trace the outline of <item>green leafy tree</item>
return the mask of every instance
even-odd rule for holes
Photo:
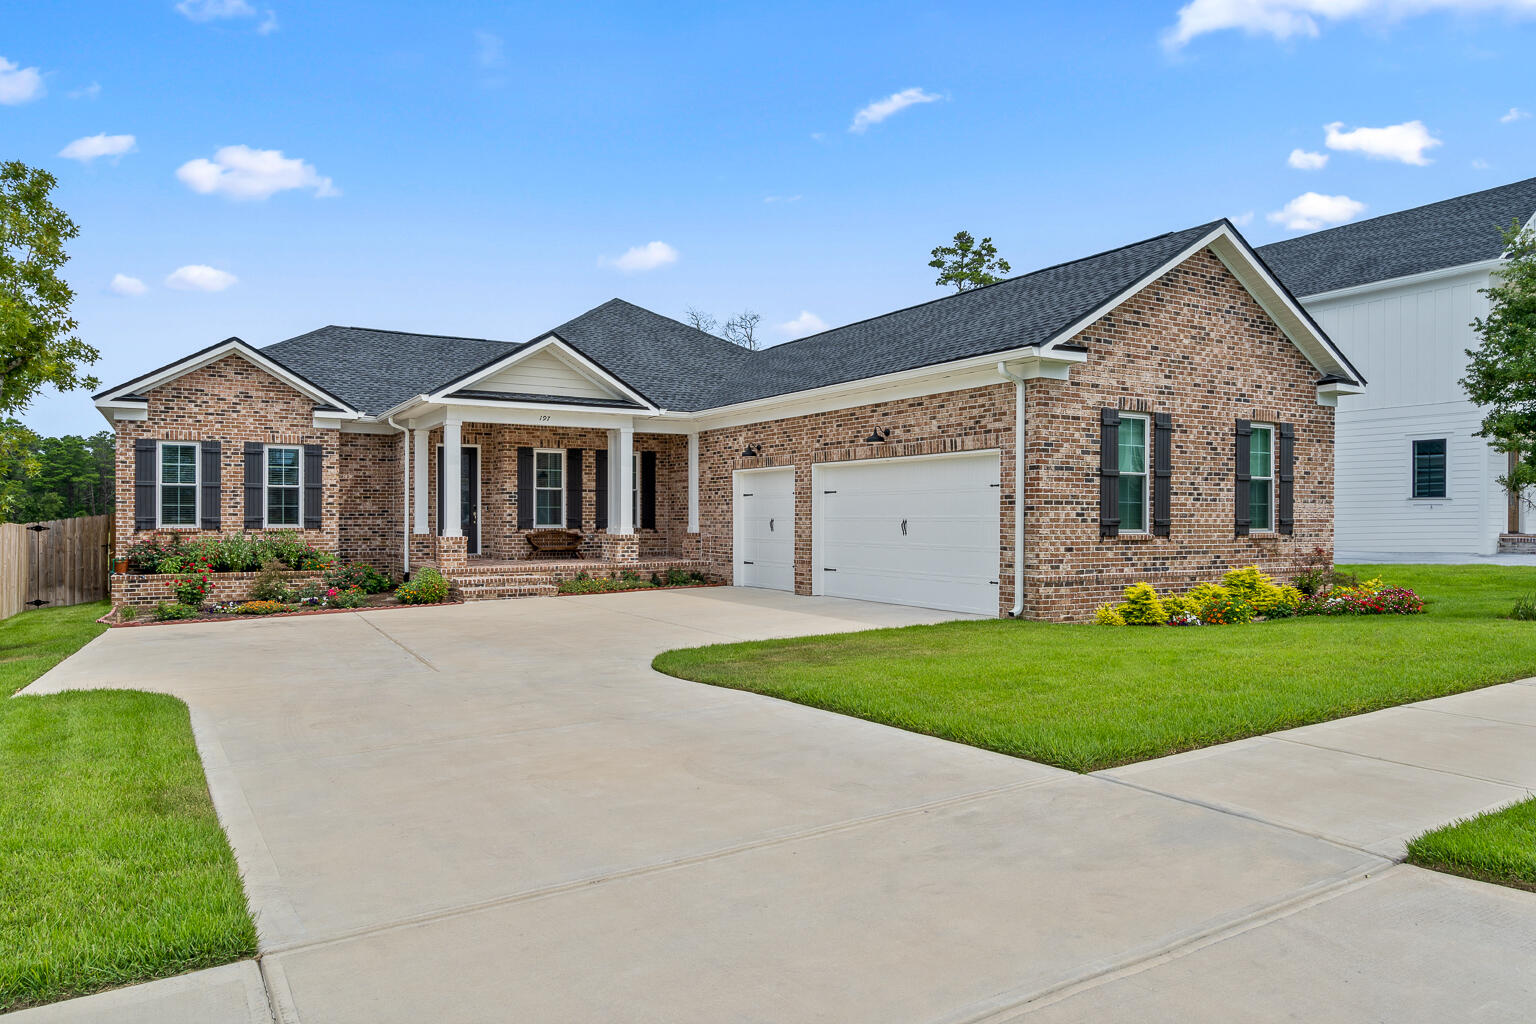
[[[57,273],[68,258],[63,244],[78,235],[78,226],[49,200],[57,179],[46,171],[12,161],[0,164],[0,414],[22,410],[43,386],[51,385],[61,390],[96,387],[99,382],[81,371],[98,358],[98,351],[73,335],[78,323],[69,315],[74,292]]]
[[[106,430],[91,436],[42,437],[12,418],[0,423],[0,521],[29,522],[110,513],[114,503],[114,437]]]
[[[994,283],[1003,279],[1011,270],[1009,263],[999,257],[990,237],[984,238],[978,243],[969,232],[961,230],[955,234],[952,244],[935,247],[931,252],[932,258],[928,265],[940,271],[935,284],[941,286],[952,286],[959,292]]]
[[[1517,220],[1503,233],[1507,263],[1499,270],[1495,283],[1481,292],[1489,298],[1489,314],[1471,322],[1482,342],[1477,348],[1468,350],[1469,368],[1460,382],[1472,401],[1484,410],[1479,436],[1487,438],[1494,449],[1512,456],[1510,473],[1498,480],[1516,498],[1536,482],[1536,233],[1523,229]]]

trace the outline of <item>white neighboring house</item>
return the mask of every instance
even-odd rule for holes
[[[1466,350],[1479,344],[1470,322],[1488,311],[1485,289],[1503,261],[1500,231],[1515,221],[1529,226],[1536,214],[1536,177],[1524,181],[1263,246],[1258,252],[1372,385],[1366,393],[1339,405],[1336,417],[1335,548],[1340,561],[1405,558],[1430,555],[1487,556],[1499,553],[1536,553],[1536,512],[1511,498],[1496,480],[1508,470],[1508,460],[1475,435],[1483,416],[1458,384],[1467,364]]]

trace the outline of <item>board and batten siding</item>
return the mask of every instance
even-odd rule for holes
[[[557,356],[546,350],[532,355],[484,379],[468,385],[472,390],[506,393],[516,393],[613,400],[619,398],[612,390],[599,384],[570,366]]]
[[[1497,482],[1504,460],[1475,434],[1482,416],[1458,384],[1468,362],[1464,351],[1478,343],[1470,321],[1487,313],[1487,299],[1478,292],[1489,284],[1488,272],[1480,270],[1423,281],[1381,285],[1332,297],[1307,297],[1302,302],[1369,381],[1365,394],[1341,399],[1336,414],[1335,477],[1335,547],[1342,559],[1379,554],[1442,553],[1492,555],[1507,524],[1507,498]],[[1447,439],[1447,486],[1445,499],[1415,499],[1412,495],[1412,440]]]

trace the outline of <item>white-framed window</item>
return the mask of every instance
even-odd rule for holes
[[[536,528],[565,528],[565,450],[541,450],[534,451],[535,501],[534,524]]]
[[[302,449],[297,446],[268,445],[265,450],[264,497],[265,526],[270,528],[299,527],[301,523],[302,463]]]
[[[199,444],[191,442],[161,442],[158,454],[158,497],[159,523],[160,527],[193,528],[198,527]]]
[[[1249,465],[1250,480],[1249,487],[1249,500],[1250,530],[1254,532],[1269,532],[1275,529],[1274,512],[1275,489],[1274,484],[1275,430],[1272,425],[1262,424],[1251,425]]]
[[[1148,417],[1122,413],[1118,429],[1118,509],[1120,533],[1146,533],[1148,528],[1148,507],[1150,494],[1149,421]]]
[[[1432,498],[1443,499],[1447,497],[1447,438],[1417,439],[1412,441],[1412,497],[1416,499]]]

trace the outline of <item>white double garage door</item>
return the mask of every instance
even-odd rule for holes
[[[812,542],[812,590],[813,594],[993,615],[999,612],[1000,462],[997,450],[972,453],[820,464],[813,467],[809,501]],[[735,471],[733,481],[735,582],[739,585],[794,591],[796,493],[794,468]]]

